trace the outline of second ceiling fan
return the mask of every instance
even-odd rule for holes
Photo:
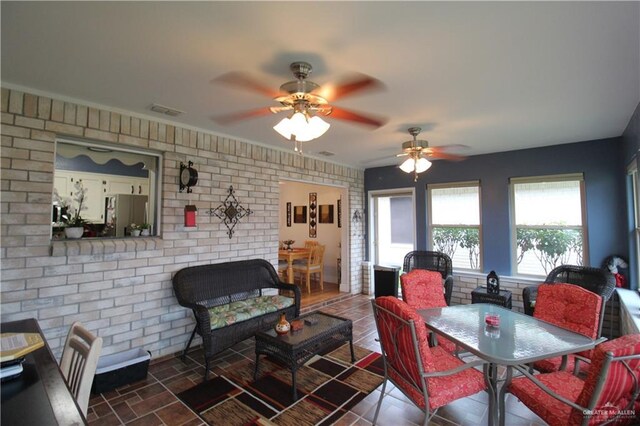
[[[281,105],[253,109],[227,115],[214,117],[214,120],[222,124],[229,124],[240,120],[258,117],[292,110],[292,115],[281,120],[274,128],[282,136],[295,142],[296,151],[302,152],[300,142],[307,142],[320,136],[326,132],[331,125],[320,118],[323,116],[376,128],[380,127],[386,122],[385,118],[357,112],[332,105],[337,100],[361,92],[384,88],[379,80],[361,74],[342,81],[338,84],[321,86],[308,79],[313,67],[307,62],[298,61],[291,64],[290,69],[296,79],[282,84],[278,90],[273,90],[246,74],[238,72],[227,73],[213,80],[215,82],[234,86],[266,95],[270,97]]]
[[[427,170],[431,167],[431,163],[427,158],[432,158],[459,161],[467,157],[461,155],[448,153],[447,151],[468,147],[461,145],[452,145],[437,147],[429,147],[428,140],[418,140],[417,137],[420,133],[422,129],[419,127],[411,127],[407,130],[413,139],[402,144],[403,153],[397,155],[397,157],[409,156],[400,166],[400,169],[407,173],[414,173],[414,181],[417,181],[418,174]]]

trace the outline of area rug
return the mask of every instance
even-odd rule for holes
[[[382,383],[384,375],[383,361],[380,354],[354,345],[356,363],[351,363],[349,345],[346,344],[328,353],[315,356],[297,371],[296,377],[298,394],[298,401],[292,401],[291,372],[267,357],[261,357],[258,379],[253,381],[254,361],[247,360],[236,363],[224,373],[178,394],[179,398],[202,418],[207,424],[216,426],[267,425],[296,426],[329,425],[334,423]]]

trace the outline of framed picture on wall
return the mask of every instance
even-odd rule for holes
[[[320,205],[319,208],[319,223],[323,223],[330,224],[334,223],[334,207],[331,203],[331,205]]]
[[[287,202],[286,205],[286,225],[287,227],[291,227],[292,221],[291,223],[292,208],[292,204],[291,202]]]
[[[342,211],[342,206],[341,199],[338,199],[337,202],[337,224],[338,228],[341,228],[341,224],[342,220],[341,221]]]
[[[294,209],[294,223],[307,223],[307,206],[295,206]]]

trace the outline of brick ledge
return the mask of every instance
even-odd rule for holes
[[[75,240],[68,240],[52,241],[51,246],[51,257],[63,256],[88,255],[107,254],[155,250],[164,248],[164,240],[159,237],[131,237],[129,238],[105,239],[94,239],[86,238]]]

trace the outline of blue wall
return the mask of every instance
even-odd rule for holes
[[[365,194],[372,190],[415,187],[416,193],[417,249],[427,249],[426,184],[480,180],[483,242],[483,264],[485,273],[491,270],[503,275],[514,275],[511,270],[510,232],[509,225],[509,194],[508,181],[510,177],[519,177],[571,173],[583,173],[585,178],[589,251],[589,265],[599,267],[606,256],[613,254],[628,256],[625,180],[625,168],[621,138],[608,139],[483,155],[473,156],[460,162],[436,161],[428,171],[419,175],[418,182],[413,182],[413,175],[404,173],[396,166],[365,169]]]

